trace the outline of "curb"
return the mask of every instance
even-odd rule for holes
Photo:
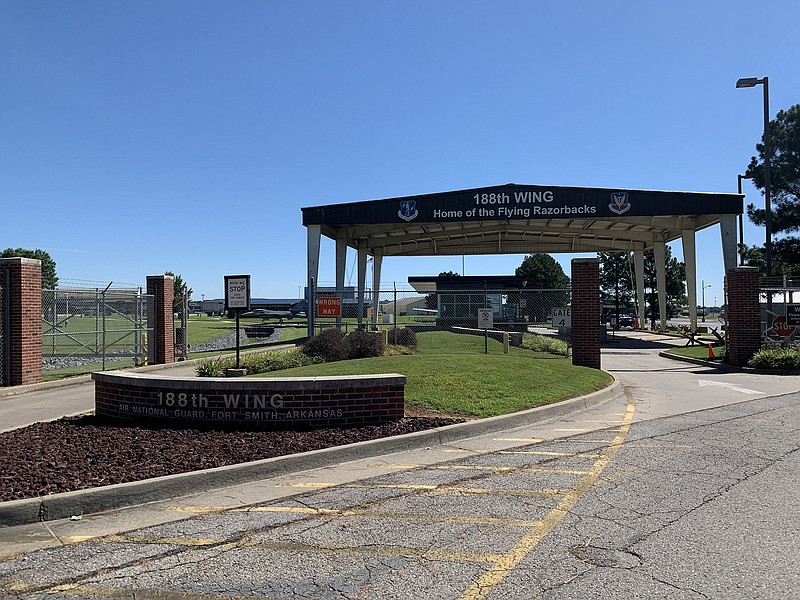
[[[616,396],[622,387],[617,379],[609,387],[588,395],[515,413],[441,427],[434,429],[246,463],[160,477],[146,480],[62,493],[44,497],[11,501],[0,503],[0,527],[26,524],[67,518],[71,516],[97,513],[190,495],[248,483],[293,472],[308,470],[361,459],[452,442],[521,426],[565,415],[574,411],[598,405]]]
[[[762,369],[756,369],[749,367],[740,367],[719,361],[711,361],[698,358],[688,357],[672,354],[666,351],[661,351],[659,356],[671,359],[728,371],[733,371],[754,374],[789,376],[796,376],[800,375],[800,370]]]

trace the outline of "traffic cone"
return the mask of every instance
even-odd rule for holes
[[[713,348],[711,343],[708,343],[708,359],[714,359],[716,358],[714,353]]]

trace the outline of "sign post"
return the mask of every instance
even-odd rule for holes
[[[250,309],[250,275],[231,275],[224,277],[225,285],[225,307],[226,311],[234,311],[236,322],[236,369],[240,369],[240,313]]]
[[[485,354],[488,354],[488,330],[493,328],[493,311],[489,308],[478,309],[478,329],[484,329],[485,343]]]

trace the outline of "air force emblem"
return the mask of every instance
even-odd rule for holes
[[[402,219],[406,221],[410,221],[416,218],[419,214],[416,208],[416,201],[407,201],[400,201],[400,209],[398,212],[398,216]]]
[[[616,214],[622,214],[628,211],[632,207],[629,201],[627,192],[617,192],[611,194],[611,202],[609,205],[609,209]]]

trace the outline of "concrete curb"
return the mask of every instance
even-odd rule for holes
[[[12,501],[0,503],[0,527],[18,525],[67,518],[74,515],[90,514],[185,496],[248,483],[293,472],[308,470],[356,460],[447,443],[531,424],[597,405],[614,397],[620,392],[621,384],[616,379],[611,386],[588,395],[524,411],[397,436],[234,465],[155,478],[147,480],[63,493],[37,498]]]
[[[738,367],[725,362],[705,360],[698,358],[688,357],[672,354],[666,351],[661,351],[659,356],[671,359],[728,371],[732,371],[755,374],[789,376],[796,376],[800,375],[800,370],[760,369],[756,369],[748,367]]]

